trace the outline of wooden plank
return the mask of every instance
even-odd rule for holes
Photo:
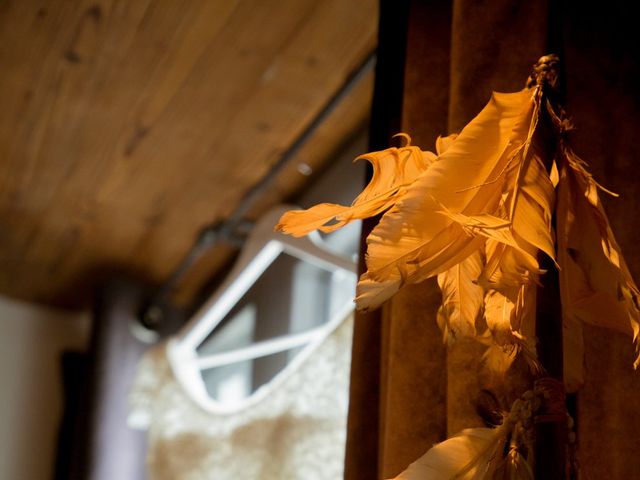
[[[80,304],[103,268],[125,268],[160,282],[187,250],[200,226],[228,215],[246,190],[262,176],[375,44],[377,6],[374,0],[339,1],[286,0],[278,1],[239,0],[226,2],[161,0],[69,2],[25,0],[0,6],[0,223],[0,292],[20,298],[59,304]]]

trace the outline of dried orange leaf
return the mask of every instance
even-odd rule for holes
[[[285,213],[276,227],[276,230],[299,237],[307,234],[315,229],[319,229],[325,232],[331,232],[343,226],[353,220],[367,218],[378,214],[393,206],[419,174],[426,170],[436,157],[432,152],[424,152],[417,147],[408,145],[400,148],[390,148],[385,150],[364,154],[355,160],[364,159],[370,162],[373,167],[373,175],[371,181],[363,191],[354,201],[351,206],[345,206],[327,203],[320,204],[305,210],[293,210]],[[404,137],[410,142],[408,135],[400,134]]]

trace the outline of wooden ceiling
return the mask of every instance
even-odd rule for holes
[[[250,187],[256,184],[282,156],[376,46],[377,0],[112,0],[72,1],[0,0],[0,294],[30,301],[67,306],[84,305],[102,272],[118,269],[142,275],[154,282],[163,282],[179,262],[204,224],[227,217]],[[371,74],[361,81],[318,130],[297,156],[314,167],[322,167],[353,132],[366,123],[372,83]],[[295,159],[251,212],[253,216],[300,190],[308,179],[296,171]]]

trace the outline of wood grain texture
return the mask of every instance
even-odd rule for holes
[[[78,305],[85,302],[93,284],[109,268],[135,272],[157,282],[163,280],[186,252],[200,227],[230,214],[248,188],[261,179],[375,45],[377,6],[376,0],[272,0],[192,0],[78,1],[74,2],[25,0],[0,2],[0,282],[0,293],[23,299],[62,305]],[[369,98],[361,92],[342,118],[324,132],[322,142],[332,146],[344,141],[346,128],[363,121]],[[301,179],[289,173],[279,184],[273,202],[301,188]],[[320,166],[327,158],[313,159]]]

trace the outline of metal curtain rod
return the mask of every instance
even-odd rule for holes
[[[207,250],[220,242],[226,242],[239,247],[243,244],[243,238],[251,228],[252,224],[243,218],[253,205],[270,186],[316,131],[370,71],[374,68],[376,61],[376,50],[373,50],[365,59],[347,78],[343,84],[327,102],[320,111],[280,158],[262,178],[248,190],[235,209],[227,219],[206,226],[199,232],[193,245],[170,276],[154,293],[141,315],[141,321],[146,328],[154,329],[162,320],[162,310],[160,306],[167,296],[182,279],[186,273],[201,257]]]

